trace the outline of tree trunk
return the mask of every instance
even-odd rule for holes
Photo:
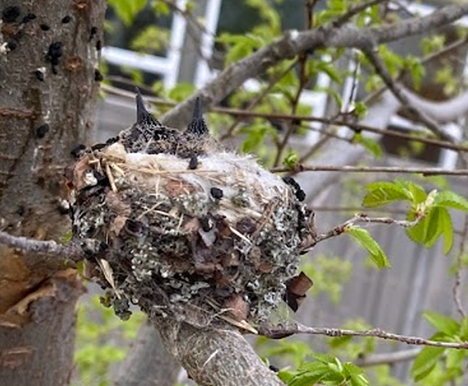
[[[187,371],[190,377],[201,386],[258,386],[262,385],[275,386],[284,386],[276,374],[265,365],[250,345],[239,332],[234,330],[206,329],[199,328],[168,318],[149,317],[160,332],[163,341],[166,347],[172,355]]]
[[[63,174],[72,161],[70,151],[85,140],[88,131],[93,128],[96,96],[99,85],[96,80],[99,55],[96,45],[102,34],[105,6],[105,0],[20,1],[0,0],[0,12],[2,19],[0,26],[0,228],[12,234],[41,239],[60,239],[68,232],[70,223],[62,199],[64,195]],[[76,272],[50,259],[39,259],[33,255],[24,255],[13,249],[0,245],[0,384],[15,386],[64,385],[68,383],[73,366],[73,350],[76,301],[81,291],[81,285],[76,276]]]
[[[128,355],[119,372],[114,386],[171,386],[175,385],[181,369],[179,364],[174,361],[162,344],[158,331],[149,322],[145,322],[140,329],[138,335],[129,351]]]

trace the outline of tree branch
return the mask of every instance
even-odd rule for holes
[[[256,117],[274,120],[283,120],[311,122],[318,122],[328,125],[341,126],[345,126],[357,131],[365,131],[378,134],[383,134],[413,141],[415,141],[452,150],[468,152],[468,147],[432,138],[417,137],[393,130],[387,130],[373,127],[360,123],[355,123],[342,120],[305,115],[274,113],[268,113],[248,110],[252,107],[250,106],[246,109],[240,109],[220,107],[211,107],[210,112],[225,114],[247,118]],[[441,111],[456,110],[457,114],[442,117],[444,122],[452,120],[464,114],[468,109],[468,91],[450,100],[442,102],[438,102],[436,106],[432,106],[432,102],[420,99],[418,104],[430,104],[423,110],[427,113],[434,110],[434,107]],[[103,83],[102,89],[111,94],[133,99],[134,94]],[[156,105],[169,106],[174,107],[176,103],[158,98],[145,96],[145,100]],[[225,134],[221,135],[220,140],[227,139],[231,134],[231,126]],[[409,91],[405,91],[409,96]],[[432,117],[436,120],[436,115]],[[414,98],[412,97],[414,104]]]
[[[372,354],[371,356],[359,358],[354,362],[357,366],[364,367],[376,366],[385,364],[389,365],[400,362],[411,360],[415,358],[422,350],[419,348],[405,350],[387,353]]]
[[[231,330],[207,329],[196,328],[190,325],[165,318],[150,318],[160,332],[163,341],[167,349],[186,370],[191,378],[200,385],[221,386],[257,386],[261,385],[276,386],[284,386],[275,373],[265,366],[253,349],[238,331]]]
[[[340,166],[329,166],[323,165],[311,166],[297,165],[293,168],[281,167],[271,169],[271,171],[275,173],[288,172],[293,172],[297,173],[307,171],[316,171],[339,172],[377,173],[393,173],[410,174],[419,173],[425,176],[440,175],[468,176],[468,169],[463,169],[451,170],[439,168],[428,168],[406,167],[392,167],[394,166],[384,167],[348,166],[350,165]]]
[[[59,244],[54,241],[50,241],[36,240],[20,236],[13,236],[3,231],[0,231],[0,243],[19,250],[23,252],[28,252],[50,256],[63,260],[65,262],[70,260],[76,262],[84,259],[84,252],[79,246],[74,243],[63,244]]]
[[[425,346],[459,349],[468,349],[468,342],[456,343],[457,342],[438,341],[430,340],[419,337],[401,335],[387,332],[378,328],[363,331],[332,328],[309,327],[296,322],[288,325],[284,325],[273,328],[265,327],[265,326],[259,329],[260,334],[274,339],[280,337],[296,334],[301,334],[322,335],[332,337],[341,337],[345,336],[358,337],[374,337],[385,340],[390,340],[408,344],[410,345]]]
[[[182,127],[189,122],[196,98],[200,97],[203,103],[207,107],[219,102],[239,87],[248,79],[262,74],[269,68],[283,60],[292,58],[301,53],[308,52],[321,47],[350,48],[372,48],[379,44],[397,40],[449,24],[463,16],[468,12],[468,4],[446,6],[427,16],[419,18],[414,18],[381,27],[371,27],[359,29],[347,27],[337,28],[332,27],[320,28],[302,32],[295,31],[289,31],[269,45],[262,48],[250,56],[231,65],[222,72],[212,81],[181,103],[165,114],[162,119],[165,124],[175,127]]]
[[[450,142],[454,142],[454,138],[443,130],[441,130],[436,122],[423,111],[412,104],[404,91],[403,87],[395,82],[376,51],[376,47],[370,48],[367,47],[362,50],[374,68],[376,72],[382,79],[388,88],[406,109],[415,116],[418,121],[424,124],[439,137],[444,139]]]
[[[341,224],[336,226],[327,232],[320,234],[316,235],[312,235],[303,243],[302,247],[303,251],[309,250],[318,243],[323,241],[340,235],[346,232],[347,228],[357,223],[365,223],[369,224],[371,223],[378,224],[397,225],[406,228],[412,227],[418,224],[422,219],[423,215],[416,216],[414,220],[410,221],[402,220],[398,220],[388,217],[378,217],[376,218],[368,217],[367,214],[360,212],[350,219]]]

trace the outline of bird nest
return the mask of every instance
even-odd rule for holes
[[[165,128],[146,111],[138,94],[137,99],[137,124],[106,144],[83,150],[71,173],[70,180],[74,237],[82,240],[87,249],[91,275],[97,277],[101,285],[109,289],[107,301],[121,318],[129,317],[129,304],[137,304],[149,315],[167,316],[198,326],[204,326],[228,322],[253,332],[252,324],[265,320],[282,299],[304,296],[311,283],[302,273],[299,285],[296,277],[302,243],[309,234],[308,221],[310,213],[301,202],[304,194],[293,180],[284,180],[260,167],[254,158],[221,150],[209,136],[198,106],[193,121],[185,132]]]

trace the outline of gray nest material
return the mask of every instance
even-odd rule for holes
[[[220,150],[208,133],[198,102],[193,121],[184,133],[164,127],[146,111],[139,93],[137,99],[137,123],[106,144],[83,151],[73,170],[71,178],[74,237],[86,241],[92,272],[104,287],[109,288],[108,300],[120,317],[129,317],[129,303],[138,304],[146,313],[171,317],[198,326],[222,324],[227,322],[254,332],[252,325],[266,319],[272,310],[287,294],[288,283],[294,282],[303,240],[309,235],[307,223],[310,214],[299,200],[303,198],[296,183],[286,181],[260,167],[254,158]]]

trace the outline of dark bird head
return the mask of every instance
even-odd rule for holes
[[[199,97],[196,98],[192,121],[189,124],[186,131],[189,134],[200,136],[205,136],[209,134],[209,130],[203,117],[201,98]]]
[[[147,125],[162,126],[160,122],[158,121],[146,110],[142,96],[138,88],[136,86],[136,101],[137,119],[136,123],[138,124]]]

